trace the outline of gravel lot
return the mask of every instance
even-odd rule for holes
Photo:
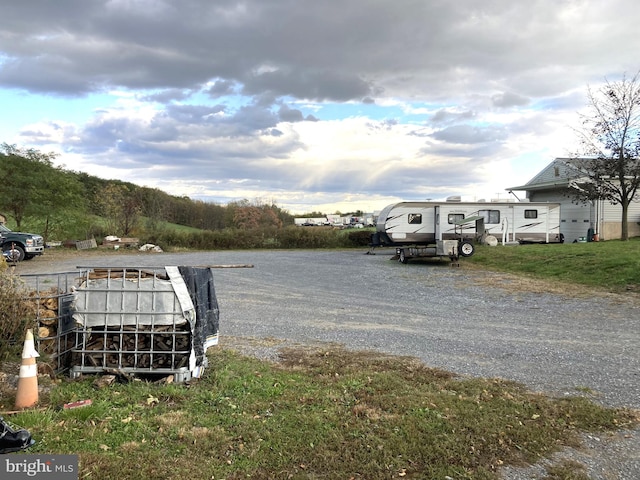
[[[16,266],[18,274],[73,271],[76,266],[107,266],[224,265],[251,264],[252,268],[222,268],[213,272],[220,309],[221,344],[228,337],[272,338],[290,342],[336,342],[354,349],[373,349],[389,353],[416,356],[430,366],[439,367],[464,375],[507,378],[526,384],[530,389],[554,395],[586,395],[603,405],[640,409],[640,303],[614,295],[598,295],[587,292],[551,293],[535,282],[521,282],[516,278],[469,269],[450,267],[448,261],[402,264],[390,260],[391,252],[380,250],[374,255],[365,255],[366,250],[320,251],[241,251],[173,254],[125,253],[91,254],[87,256],[43,256]],[[566,451],[562,454],[586,464],[591,479],[640,479],[640,430],[600,438],[587,437],[582,451]],[[505,479],[542,478],[540,466],[524,470],[506,469]]]

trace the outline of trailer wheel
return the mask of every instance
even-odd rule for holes
[[[399,262],[403,264],[407,264],[408,263],[408,259],[405,254],[405,250],[404,249],[400,249],[399,254]]]
[[[459,248],[459,252],[461,256],[466,257],[473,255],[475,249],[474,248],[473,244],[470,243],[465,241],[460,244]]]

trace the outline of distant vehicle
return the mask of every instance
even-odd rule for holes
[[[44,241],[42,236],[37,234],[21,232],[14,232],[3,224],[0,224],[0,238],[3,255],[7,261],[15,262],[19,262],[23,260],[29,260],[38,255],[42,255],[44,251]]]

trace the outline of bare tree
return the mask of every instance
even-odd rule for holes
[[[621,206],[622,214],[621,223],[622,227],[621,240],[628,240],[628,211],[630,203],[636,199],[640,185],[640,71],[631,78],[624,77],[618,82],[607,82],[595,91],[588,87],[589,111],[582,115],[582,127],[577,130],[580,142],[580,150],[568,163],[573,173],[572,177],[573,194],[577,200],[588,201],[602,199]]]

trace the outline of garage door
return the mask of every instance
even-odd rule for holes
[[[591,209],[589,205],[576,205],[572,203],[562,203],[560,210],[560,231],[564,236],[566,243],[571,243],[583,237],[586,238],[589,228],[591,228],[590,211]]]

